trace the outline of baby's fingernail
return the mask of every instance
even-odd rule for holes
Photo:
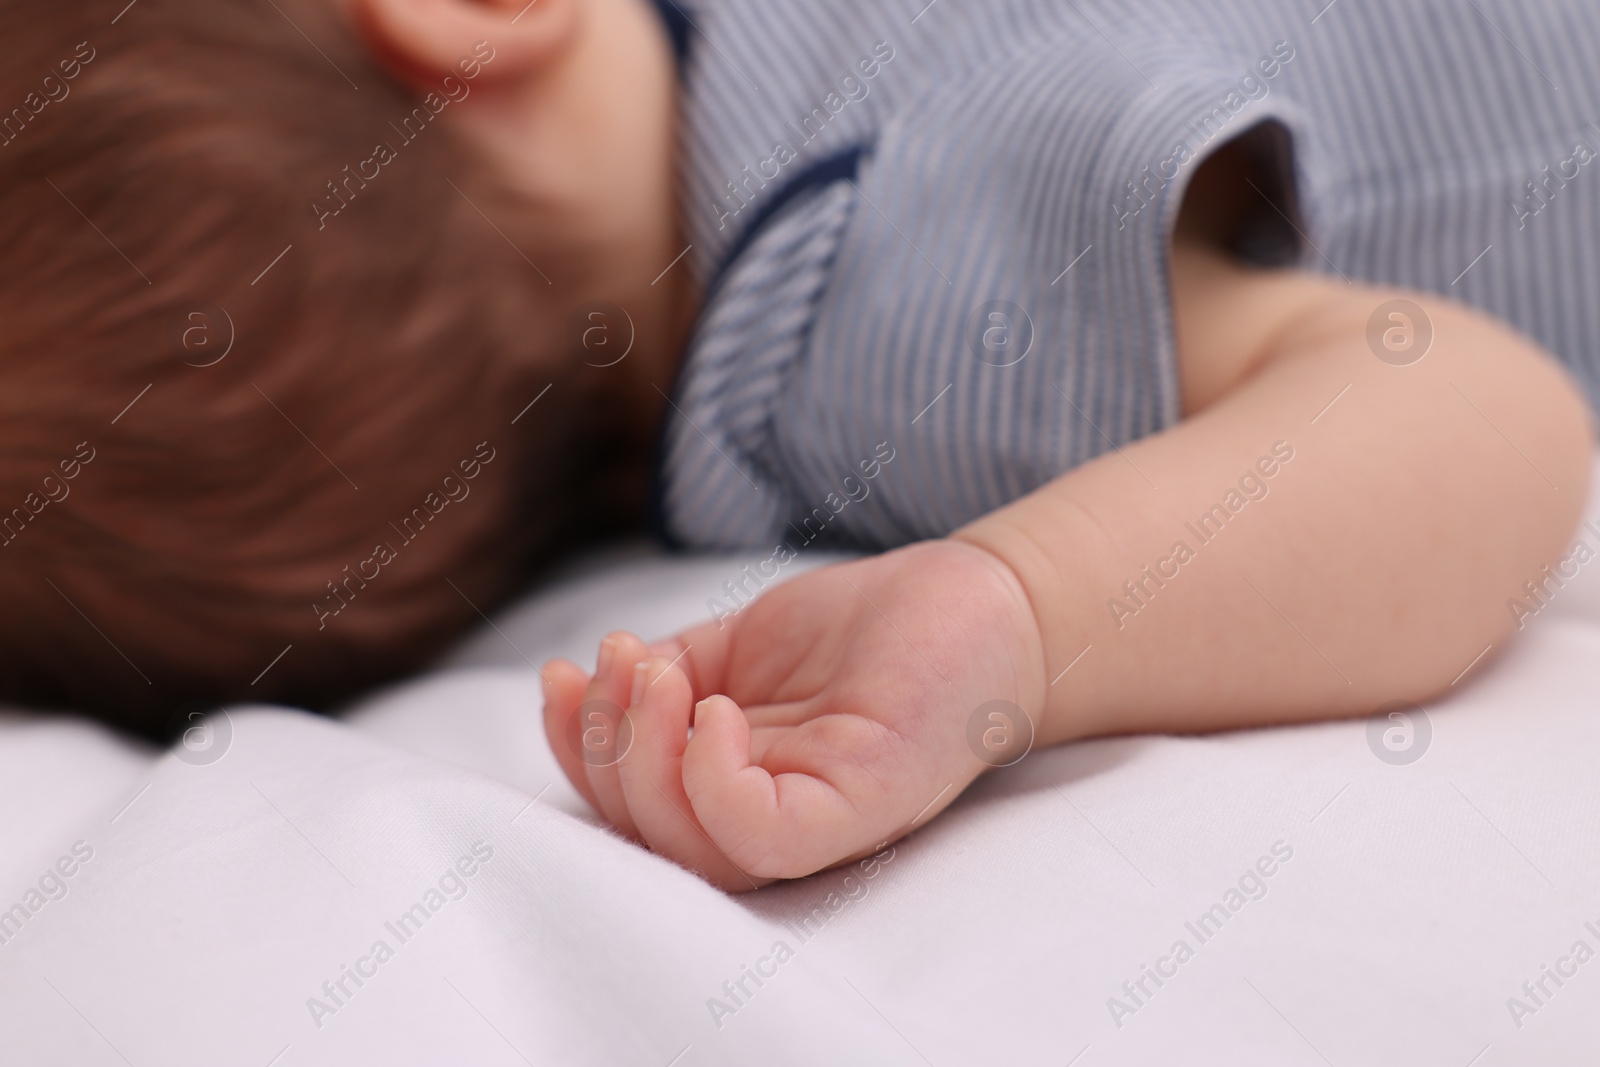
[[[608,675],[610,667],[615,655],[615,639],[608,637],[602,640],[598,651],[596,677],[604,677]]]
[[[637,706],[641,700],[648,682],[649,668],[649,661],[641,661],[635,665],[633,675],[630,702],[630,706]]]
[[[702,716],[702,710],[708,699],[697,702],[694,708],[692,727],[698,730],[699,726],[699,720]]]

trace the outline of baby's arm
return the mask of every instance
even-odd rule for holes
[[[1433,297],[1355,286],[1297,271],[1253,271],[1232,263],[1182,224],[1171,266],[1186,420],[1172,429],[1110,452],[947,538],[812,572],[776,588],[735,616],[648,647],[628,633],[607,638],[595,677],[562,660],[546,667],[545,728],[569,778],[619,830],[733,890],[800,875],[866,852],[930,819],[986,767],[973,740],[994,700],[1018,706],[1038,725],[1038,743],[1137,731],[1195,731],[1365,713],[1392,699],[1421,699],[1445,689],[1512,625],[1505,601],[1557,554],[1580,512],[1592,447],[1586,407],[1562,372],[1529,342],[1490,320]],[[1374,309],[1397,296],[1414,301],[1434,333],[1427,355],[1404,367],[1380,360],[1367,340]]]
[[[1433,297],[1362,287],[1307,273],[1254,271],[1233,264],[1198,241],[1179,239],[1171,268],[1187,417],[1179,426],[1108,453],[953,535],[1005,559],[1026,590],[1038,618],[1051,677],[1040,734],[1045,743],[1095,734],[1203,730],[1370,712],[1389,699],[1423,699],[1447,688],[1485,648],[1503,640],[1513,620],[1505,603],[1563,547],[1583,504],[1592,446],[1586,406],[1563,373],[1530,342],[1490,319]],[[1377,358],[1367,336],[1374,309],[1397,296],[1412,300],[1432,325],[1432,346],[1419,361],[1401,367]],[[1238,484],[1248,471],[1271,495],[1251,502]],[[1199,522],[1232,489],[1240,511]],[[1178,541],[1193,552],[1185,563],[1174,558]]]

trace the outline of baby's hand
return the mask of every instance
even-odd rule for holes
[[[1006,700],[1036,724],[1044,701],[1044,655],[1037,623],[1024,591],[1010,569],[982,549],[957,541],[933,541],[808,573],[765,594],[739,614],[651,646],[621,631],[605,638],[593,679],[567,660],[546,665],[545,726],[552,746],[573,785],[621,831],[731,891],[803,875],[870,852],[926,821],[954,799],[987,766],[1021,757],[1032,730],[983,705]],[[971,737],[1011,744],[1012,755],[982,761]]]

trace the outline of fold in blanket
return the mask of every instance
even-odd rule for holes
[[[153,765],[147,786],[116,820],[94,819],[61,848],[79,859],[66,894],[39,911],[0,946],[0,1003],[6,1004],[8,1062],[182,1064],[520,1063],[605,1064],[923,1063],[847,984],[793,949],[800,943],[783,925],[763,920],[690,874],[605,832],[483,776],[415,757],[325,719],[267,708],[231,711],[232,740],[224,758],[200,767],[170,756]]]

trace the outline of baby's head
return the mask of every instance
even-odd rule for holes
[[[676,237],[658,221],[666,139],[620,148],[624,108],[580,100],[597,11],[636,0],[539,0],[525,12],[480,0],[145,0],[72,4],[15,0],[0,9],[7,59],[0,81],[0,611],[0,700],[81,709],[156,734],[188,703],[260,698],[320,706],[421,663],[552,552],[631,517],[652,417],[640,398],[682,325],[667,312],[677,288],[634,279]],[[636,331],[632,361],[604,367]],[[634,177],[595,173],[633,157]]]

